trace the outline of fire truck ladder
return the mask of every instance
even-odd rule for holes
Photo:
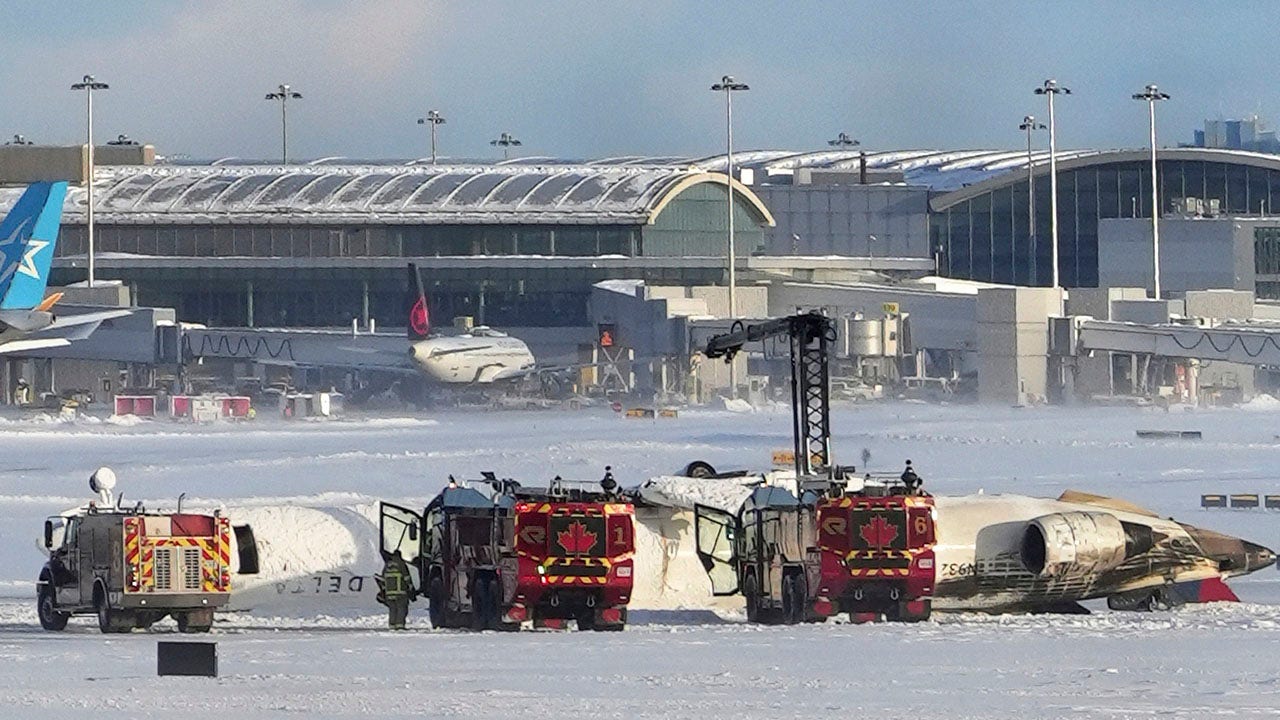
[[[704,353],[709,358],[725,357],[729,362],[746,343],[765,340],[786,335],[790,340],[791,386],[795,469],[798,478],[826,472],[831,466],[830,441],[829,368],[829,349],[835,338],[835,324],[832,319],[816,311],[747,325],[736,322],[731,332],[709,338]]]

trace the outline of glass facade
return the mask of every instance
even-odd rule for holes
[[[582,256],[614,255],[637,256],[642,254],[640,229],[635,226],[590,225],[295,225],[257,224],[174,224],[99,224],[95,226],[95,252],[174,257],[411,257],[539,255]],[[86,252],[85,226],[63,224],[57,247],[57,256],[82,255]]]
[[[989,282],[1047,286],[1051,284],[1050,195],[1048,174],[1035,176],[1035,233],[1029,227],[1028,189],[1024,173],[1022,181],[994,189],[931,214],[930,227],[932,245],[940,251],[942,272],[952,277]],[[1098,280],[1098,219],[1152,216],[1150,162],[1135,161],[1098,164],[1059,172],[1059,268],[1061,283],[1067,287],[1096,287]],[[1179,198],[1197,198],[1205,201],[1218,200],[1221,214],[1258,215],[1280,205],[1280,171],[1240,164],[1191,160],[1160,160],[1158,166],[1162,211],[1169,214]]]

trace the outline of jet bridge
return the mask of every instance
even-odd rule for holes
[[[184,326],[159,327],[158,347],[162,362],[186,364],[199,358],[226,359],[272,365],[311,367],[333,367],[400,372],[413,372],[407,342],[403,333],[354,333],[350,330],[322,329],[204,328]]]
[[[1069,354],[1083,354],[1094,351],[1104,351],[1151,355],[1161,357],[1196,359],[1203,361],[1220,361],[1257,366],[1280,366],[1280,323],[1225,323],[1214,326],[1186,324],[1145,324],[1077,318],[1063,319],[1069,322],[1074,321],[1076,339]]]

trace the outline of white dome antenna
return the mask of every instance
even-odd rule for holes
[[[89,478],[89,485],[91,490],[97,493],[102,504],[107,507],[111,507],[114,503],[114,499],[112,491],[115,487],[117,482],[117,477],[113,470],[105,466],[97,469]]]

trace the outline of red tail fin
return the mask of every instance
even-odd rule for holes
[[[422,281],[416,264],[411,263],[408,265],[410,294],[407,333],[409,340],[414,341],[423,339],[428,336],[430,327],[428,307]]]

